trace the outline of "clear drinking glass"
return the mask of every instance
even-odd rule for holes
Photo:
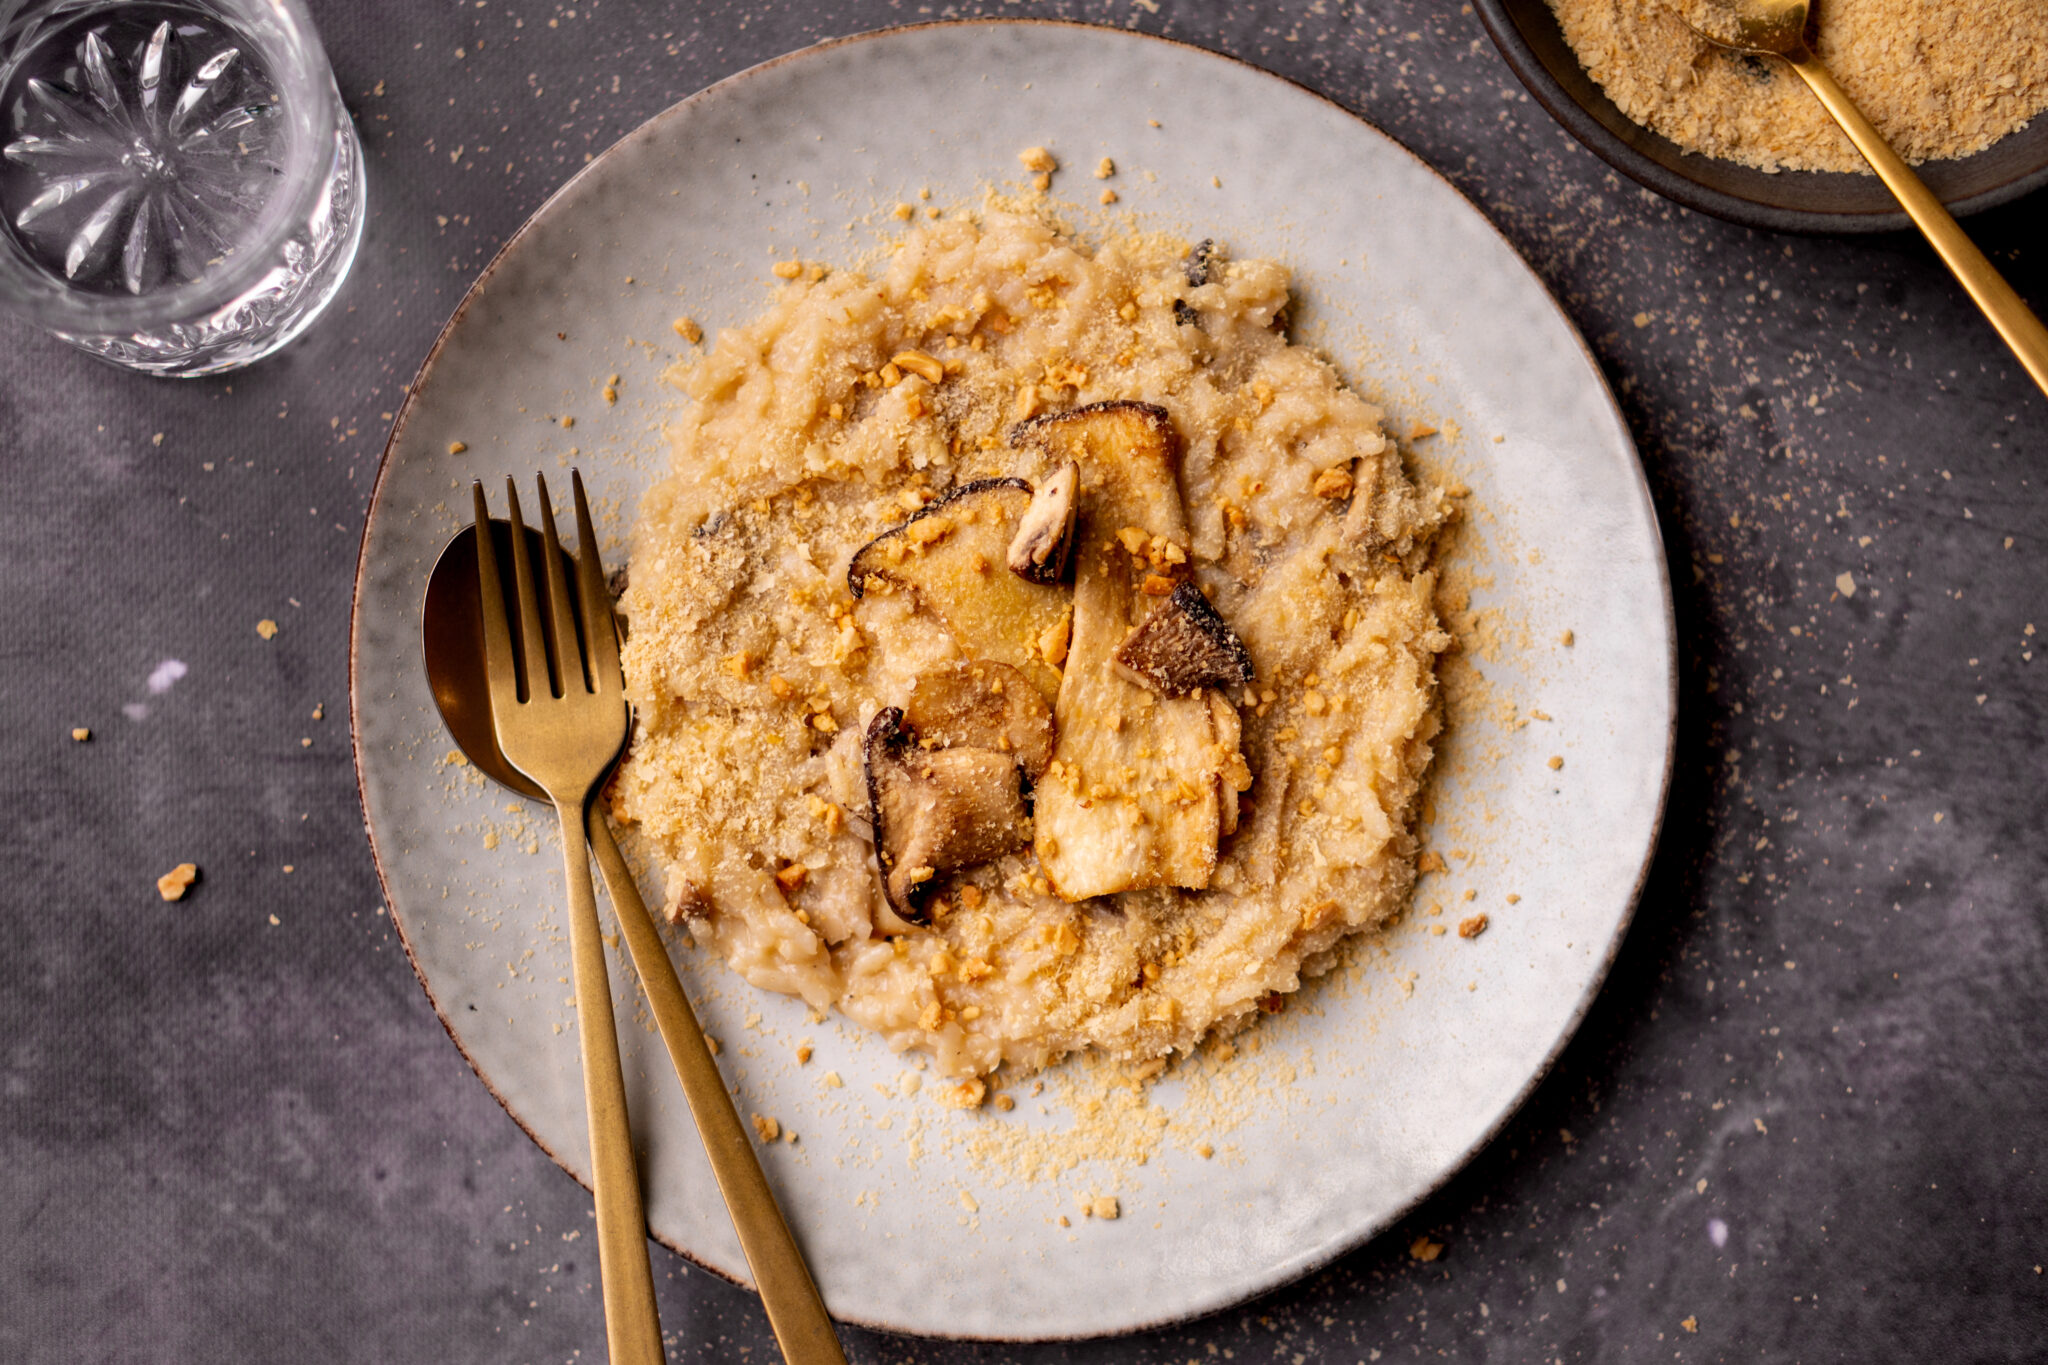
[[[338,291],[355,256],[364,217],[361,149],[319,41],[299,0],[0,0],[0,301],[73,345],[118,364],[161,375],[192,376],[239,368],[282,347],[313,321]]]

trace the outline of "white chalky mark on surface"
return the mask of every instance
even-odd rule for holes
[[[1722,1220],[1718,1218],[1710,1218],[1706,1224],[1706,1228],[1709,1239],[1716,1248],[1725,1247],[1729,1233],[1728,1225]]]
[[[166,692],[189,672],[188,667],[184,662],[173,658],[163,660],[150,674],[147,682],[148,690],[151,694],[156,695]]]
[[[149,706],[145,703],[126,703],[121,708],[124,715],[132,721],[140,722],[146,719],[150,712]]]

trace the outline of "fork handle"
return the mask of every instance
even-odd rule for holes
[[[591,802],[588,833],[624,935],[660,1031],[664,1039],[783,1356],[792,1365],[845,1365],[845,1358],[816,1285],[775,1198],[655,924],[618,849],[597,801]]]
[[[1879,134],[1811,52],[1803,49],[1785,58],[1818,97],[1943,260],[2044,393],[2048,393],[2048,330],[1970,239],[1940,201]]]
[[[590,872],[585,813],[593,804],[587,797],[581,804],[558,799],[555,806],[562,826],[573,967],[592,1169],[601,1283],[610,1365],[664,1365],[663,1351],[647,1243],[647,1226],[627,1110],[625,1087],[605,955]]]

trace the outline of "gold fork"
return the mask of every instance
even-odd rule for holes
[[[625,745],[630,725],[613,619],[580,477],[571,472],[580,550],[575,564],[583,630],[581,644],[544,477],[537,480],[545,550],[548,614],[544,625],[515,484],[508,477],[513,571],[519,622],[517,651],[511,636],[483,484],[473,485],[484,643],[494,731],[506,759],[548,793],[561,824],[596,1217],[600,1273],[610,1361],[615,1365],[661,1365],[664,1358],[647,1245],[646,1222],[629,1124],[613,1007],[590,873],[586,818],[591,798]]]
[[[1860,111],[1808,46],[1809,0],[1674,0],[1680,20],[1709,43],[1748,54],[1778,56],[1806,83],[1894,196],[2043,392],[2048,394],[2048,330],[1960,227],[1941,202]]]

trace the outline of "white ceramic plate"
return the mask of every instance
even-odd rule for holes
[[[1476,700],[1457,710],[1435,784],[1431,846],[1473,855],[1425,883],[1411,920],[1255,1030],[1260,1047],[1153,1087],[1161,1133],[1146,1164],[1114,1156],[1023,1179],[1019,1143],[993,1155],[986,1140],[1000,1132],[1046,1142],[1074,1118],[1053,1100],[1068,1076],[1009,1115],[952,1112],[901,1091],[906,1062],[846,1024],[749,988],[694,950],[675,955],[747,1112],[771,1114],[802,1137],[764,1157],[836,1316],[908,1333],[999,1338],[1083,1337],[1161,1324],[1228,1305],[1312,1270],[1389,1226],[1483,1145],[1536,1083],[1584,1014],[1626,928],[1662,814],[1674,709],[1673,627],[1658,528],[1627,430],[1572,325],[1523,262],[1468,202],[1402,147],[1321,97],[1233,60],[1147,36],[1060,23],[933,24],[825,44],[745,72],[668,109],[585,168],[514,237],[455,313],[400,414],[367,516],[353,621],[353,719],[365,817],[395,922],[449,1032],[511,1115],[577,1179],[588,1167],[555,846],[544,816],[453,764],[419,666],[418,607],[434,556],[467,515],[467,480],[579,464],[620,534],[668,456],[658,425],[677,397],[658,381],[685,313],[712,330],[761,311],[778,255],[850,264],[896,228],[894,204],[976,202],[984,183],[1019,176],[1019,150],[1043,143],[1066,165],[1053,187],[1085,224],[1101,187],[1089,171],[1113,157],[1120,214],[1294,266],[1304,334],[1389,407],[1397,431],[1420,418],[1445,429],[1424,443],[1471,485],[1473,518],[1464,562],[1491,617]],[[746,1270],[659,1041],[619,955],[613,957],[654,1235],[701,1264],[742,1281]],[[1426,933],[1477,909],[1493,921],[1478,940]],[[1118,1221],[1080,1218],[1075,1195],[1118,1193]]]

